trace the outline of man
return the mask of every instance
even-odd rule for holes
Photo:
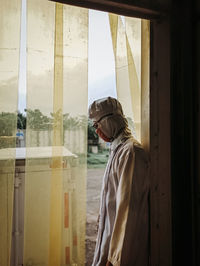
[[[111,142],[110,154],[103,180],[101,198],[99,225],[96,247],[92,266],[133,266],[147,266],[149,261],[148,230],[148,193],[149,195],[148,161],[147,156],[142,147],[132,135],[128,127],[128,123],[123,113],[121,105],[118,100],[111,97],[107,97],[93,102],[89,108],[89,116],[93,121],[98,135],[107,142]]]

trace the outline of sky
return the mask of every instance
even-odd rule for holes
[[[108,13],[94,10],[89,10],[89,27],[88,32],[89,36],[88,43],[88,105],[92,103],[95,99],[102,98],[107,96],[111,96],[116,97],[115,69],[114,56],[112,47],[112,43],[109,24]],[[19,93],[18,108],[22,113],[26,107],[26,0],[22,0],[21,30],[20,58],[19,85]]]
[[[20,57],[19,76],[19,90],[18,105],[18,109],[20,112],[24,112],[24,110],[26,107],[26,0],[22,0],[22,4],[21,23],[21,29],[20,48]]]
[[[110,31],[109,21],[107,12],[102,12],[93,10],[89,10],[89,39],[88,62],[88,103],[90,104],[94,99],[110,96],[116,97],[115,67],[111,36]]]

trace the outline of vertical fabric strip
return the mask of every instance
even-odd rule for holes
[[[112,41],[113,48],[114,54],[115,57],[116,55],[117,44],[117,40],[118,24],[118,15],[113,14],[109,13],[109,20],[111,33]]]
[[[110,27],[113,46],[113,50],[115,58],[115,66],[117,97],[121,103],[124,111],[125,116],[127,117],[129,122],[133,121],[135,127],[131,128],[136,138],[140,141],[141,139],[141,93],[140,84],[141,62],[141,20],[134,18],[125,18],[125,19],[120,16],[109,14]]]
[[[62,152],[63,147],[62,146],[63,124],[62,120],[63,106],[63,5],[56,3],[55,10],[55,27],[54,62],[54,87],[53,110],[54,114],[53,129],[53,135],[52,158],[52,168],[50,200],[50,224],[49,247],[49,266],[59,266],[61,263],[61,247],[62,213],[62,178],[63,174],[62,161],[63,161]]]
[[[135,127],[136,135],[139,141],[141,140],[141,76],[141,58],[142,54],[141,49],[141,19],[131,18],[127,17],[125,18],[126,36],[126,47],[127,53],[128,67],[129,77],[130,91],[132,107]]]
[[[136,135],[140,141],[141,138],[140,134],[141,116],[141,92],[139,87],[139,83],[137,74],[134,60],[133,56],[127,36],[126,37],[127,52],[128,64],[129,81],[130,87],[131,102],[134,118],[134,120],[136,132]]]
[[[85,247],[86,183],[87,123],[87,63],[88,33],[88,10],[66,5],[56,4],[50,1],[28,0],[27,47],[28,74],[27,83],[27,107],[28,111],[27,122],[27,147],[25,197],[25,203],[24,266],[32,261],[36,264],[56,265],[65,265],[66,257],[66,247],[68,247],[69,260],[81,265],[85,262]]]
[[[53,111],[54,71],[54,53],[55,31],[55,3],[49,1],[29,0],[27,3],[27,105],[26,153],[25,182],[24,231],[24,265],[30,264],[30,260],[36,264],[48,265],[49,257],[50,206],[52,167],[52,148],[53,142],[52,138],[53,134],[52,129]]]

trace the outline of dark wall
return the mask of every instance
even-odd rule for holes
[[[195,209],[194,205],[195,197],[194,191],[195,185],[195,164],[194,160],[195,152],[195,140],[194,136],[195,120],[195,108],[196,104],[194,78],[194,48],[193,11],[193,6],[191,1],[183,1],[181,5],[179,1],[173,1],[171,16],[171,163],[172,197],[172,251],[173,265],[196,265],[195,260],[196,255],[195,252]]]
[[[195,166],[195,191],[194,189],[195,195],[195,231],[196,239],[195,237],[196,255],[196,265],[200,265],[200,1],[196,0],[196,3],[194,9],[195,18],[194,21],[194,56],[195,60],[194,65],[194,84],[196,101],[195,110],[195,125],[194,130],[195,144],[194,142],[195,150],[195,154],[194,158]]]

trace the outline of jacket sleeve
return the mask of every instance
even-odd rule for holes
[[[111,238],[109,250],[108,259],[114,266],[119,266],[121,262],[121,256],[125,235],[130,205],[130,201],[134,171],[135,163],[135,153],[133,149],[129,150],[124,151],[120,158],[118,173],[119,183],[117,191],[116,200],[116,214],[115,219],[114,226]]]

